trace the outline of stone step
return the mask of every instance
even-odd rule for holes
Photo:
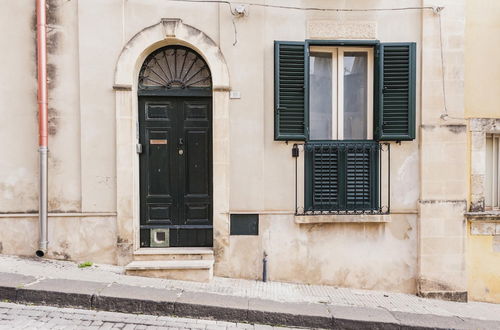
[[[125,267],[126,274],[131,275],[151,277],[179,280],[202,282],[209,282],[213,277],[213,260],[134,260]]]
[[[164,260],[214,260],[213,249],[211,248],[142,248],[134,252],[134,261],[151,261],[155,260],[159,261]]]

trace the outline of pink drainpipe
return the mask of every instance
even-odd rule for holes
[[[39,245],[35,255],[42,257],[46,254],[48,242],[48,149],[48,108],[47,85],[47,64],[46,41],[46,0],[36,0],[37,30],[37,62],[38,84],[38,90],[37,99],[38,103],[39,133],[39,186],[40,190],[39,195]]]

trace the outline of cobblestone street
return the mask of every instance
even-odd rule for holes
[[[207,320],[158,316],[129,314],[98,311],[92,311],[79,309],[38,306],[34,306],[6,303],[0,303],[0,329],[128,329],[204,329],[209,330],[242,329],[287,329],[285,328],[275,328],[265,325],[256,325],[241,323],[235,323]]]

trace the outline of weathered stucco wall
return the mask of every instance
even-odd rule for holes
[[[34,3],[30,0],[10,2],[7,8],[0,10],[0,26],[3,31],[10,31],[0,35],[0,42],[6,46],[0,54],[0,62],[3,68],[0,78],[0,110],[2,117],[0,121],[0,149],[2,153],[0,160],[0,213],[33,211],[38,209],[37,187],[38,177],[36,94],[36,65],[34,23],[33,19]]]
[[[230,125],[227,131],[213,133],[229,135],[230,172],[228,201],[213,201],[217,203],[228,203],[230,212],[261,213],[260,236],[228,236],[227,223],[221,232],[220,246],[216,252],[216,275],[259,279],[262,274],[262,259],[264,251],[269,255],[269,279],[408,292],[417,292],[417,284],[429,291],[441,289],[464,291],[464,247],[463,202],[466,198],[465,165],[455,159],[465,157],[465,131],[460,123],[450,123],[439,118],[443,110],[440,80],[437,16],[428,10],[369,12],[308,12],[250,6],[248,16],[235,19],[237,36],[227,4],[178,3],[159,0],[95,0],[75,1],[52,0],[50,4],[52,14],[49,46],[51,125],[50,148],[50,210],[75,214],[69,217],[51,218],[49,256],[117,263],[114,247],[122,241],[116,234],[117,172],[124,166],[116,161],[116,104],[120,99],[112,88],[118,55],[133,36],[164,18],[181,18],[182,22],[203,32],[219,46],[229,70],[231,90],[241,91],[241,99],[227,99]],[[391,223],[297,224],[293,215],[295,204],[295,161],[291,156],[291,144],[273,141],[274,56],[273,40],[303,40],[310,37],[341,38],[343,32],[346,38],[372,36],[384,42],[409,41],[417,42],[417,128],[417,140],[391,145]],[[16,38],[3,33],[0,41],[13,46],[0,53],[0,63],[19,72],[0,76],[0,112],[8,111],[10,123],[2,121],[0,147],[8,156],[0,164],[0,211],[26,213],[37,209],[36,99],[34,7],[31,0],[8,2],[9,10],[1,10],[0,23],[4,29],[14,31]],[[463,71],[460,67],[463,61],[463,1],[439,1],[447,7],[443,17],[444,39],[448,46],[446,56],[451,59],[447,77],[450,116],[463,117]],[[0,237],[5,253],[31,254],[36,242],[36,218],[18,218],[2,216]],[[329,6],[333,8],[379,8],[402,7],[398,0],[369,0],[361,2],[296,0],[275,3],[302,6]],[[334,22],[345,29],[330,35],[324,31],[307,30],[308,22],[320,20]],[[76,232],[75,227],[83,233],[98,231],[104,238],[85,255],[86,245],[92,245],[96,238]],[[91,224],[75,212],[97,217],[97,212],[106,212],[96,224]],[[12,244],[18,228],[26,228],[31,232]],[[429,1],[405,1],[405,6],[435,5]],[[129,200],[125,197],[119,203],[134,203],[131,183]],[[68,238],[63,238],[65,231],[71,231]]]
[[[433,1],[423,0],[423,6],[443,5],[445,9],[441,12],[441,25],[438,16],[431,11],[423,12],[422,71],[422,98],[420,156],[421,190],[419,204],[420,219],[419,224],[419,275],[418,292],[425,296],[463,300],[467,299],[465,252],[466,223],[463,214],[466,210],[468,182],[467,177],[467,131],[464,116],[464,65],[465,1],[453,1],[449,0]],[[443,68],[441,61],[441,51],[445,60]],[[443,84],[447,93],[444,98]]]
[[[500,62],[491,59],[499,58],[500,52],[500,44],[493,41],[496,35],[500,34],[500,2],[493,0],[468,0],[466,6],[466,36],[465,45],[466,49],[465,60],[465,100],[466,116],[473,118],[500,118],[499,98],[500,92]]]
[[[114,264],[116,259],[116,221],[115,217],[99,216],[93,216],[89,217],[85,215],[75,216],[68,216],[64,213],[49,217],[48,230],[50,248],[46,257],[53,259],[96,262]],[[8,218],[0,218],[0,253],[25,256],[34,256],[34,252],[38,246],[38,216],[12,216]]]
[[[492,41],[492,36],[500,34],[500,5],[499,1],[476,0],[478,1],[467,1],[466,12],[465,98],[466,116],[470,118],[469,125],[469,176],[470,180],[469,201],[469,211],[476,212],[483,212],[485,207],[486,161],[486,134],[491,133],[498,134],[498,118],[500,118],[500,63],[489,59],[500,57],[500,45]],[[467,244],[468,249],[467,258],[469,295],[472,300],[495,302],[500,302],[500,227],[497,223],[500,215],[478,219],[474,217],[469,217]]]
[[[489,221],[483,218],[483,221],[477,221],[469,222],[468,229],[468,251],[467,256],[468,260],[468,286],[470,299],[479,301],[483,301],[496,303],[500,302],[500,224],[496,221]]]

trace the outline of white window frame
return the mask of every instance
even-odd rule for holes
[[[500,180],[499,182],[500,174],[500,134],[486,134],[486,144],[485,161],[486,165],[485,172],[485,210],[500,210]],[[492,172],[488,174],[488,168]],[[491,139],[491,143],[487,141]]]
[[[343,133],[344,123],[343,121],[344,117],[344,73],[343,75],[344,65],[343,61],[345,52],[367,52],[367,135],[366,140],[373,140],[373,101],[374,65],[373,48],[369,47],[345,47],[323,46],[310,46],[309,52],[322,53],[330,53],[332,57],[332,133],[331,140],[344,140],[344,131]]]

